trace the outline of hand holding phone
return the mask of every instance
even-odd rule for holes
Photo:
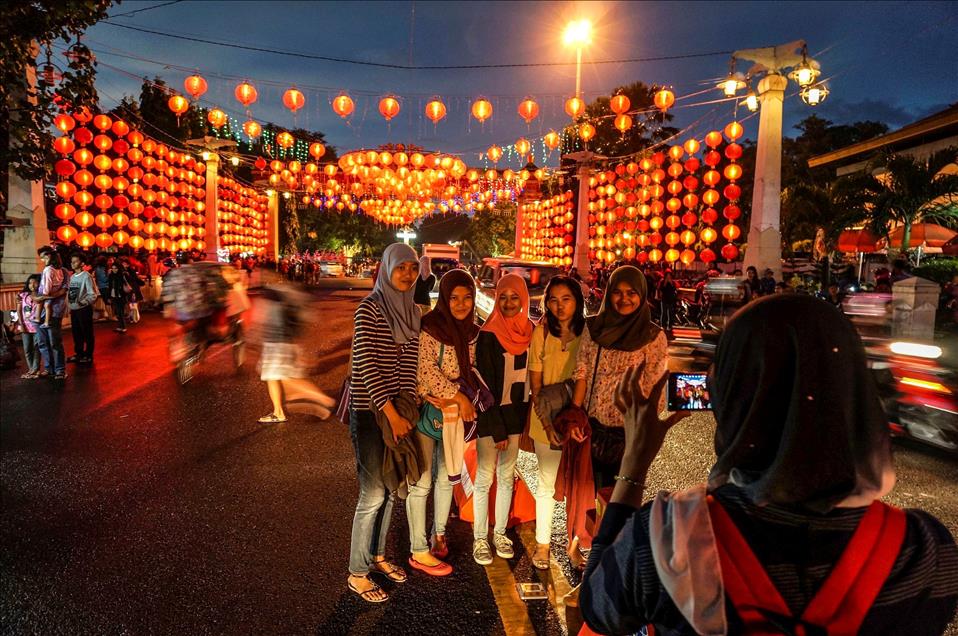
[[[706,380],[707,373],[670,373],[668,384],[668,411],[705,411],[712,410],[711,398]]]

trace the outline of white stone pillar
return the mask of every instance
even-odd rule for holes
[[[779,74],[772,73],[765,76],[758,84],[758,93],[761,104],[751,216],[744,266],[756,266],[760,277],[766,268],[774,270],[776,279],[781,280],[781,234],[780,229],[783,102],[787,79]]]
[[[579,180],[579,187],[577,204],[576,227],[575,249],[573,265],[582,277],[586,278],[590,271],[589,248],[589,222],[588,218],[589,188],[590,169],[587,161],[583,160],[578,163],[577,176]]]
[[[206,260],[216,262],[218,258],[217,252],[220,245],[220,239],[218,229],[218,190],[217,186],[218,168],[220,160],[219,155],[213,152],[208,152],[203,154],[206,167],[206,194],[205,201],[206,211],[205,224]]]
[[[275,261],[279,261],[279,193],[272,189],[269,194],[267,236],[268,241],[267,248],[267,254]]]

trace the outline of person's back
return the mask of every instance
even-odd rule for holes
[[[879,501],[895,486],[887,423],[857,334],[833,307],[809,296],[775,295],[748,305],[729,322],[717,349],[708,388],[717,424],[715,439],[717,459],[707,483],[678,493],[662,492],[640,507],[645,476],[671,422],[659,422],[655,409],[626,407],[626,455],[591,554],[580,597],[583,616],[591,629],[608,635],[632,633],[651,623],[660,634],[728,633],[941,634],[953,617],[958,599],[958,550],[948,530],[933,517],[919,510],[900,511]]]

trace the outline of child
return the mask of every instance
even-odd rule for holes
[[[34,379],[46,374],[40,372],[40,357],[37,349],[36,338],[36,332],[39,316],[36,311],[38,304],[43,301],[35,301],[34,298],[38,293],[40,277],[37,273],[29,276],[24,285],[23,289],[19,294],[20,303],[19,303],[17,315],[28,371],[20,377],[24,379]]]

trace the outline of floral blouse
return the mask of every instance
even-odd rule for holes
[[[444,345],[425,331],[421,331],[419,342],[419,357],[418,378],[419,394],[424,397],[430,395],[442,399],[452,399],[459,390],[456,380],[461,376],[455,347],[448,345]],[[476,342],[469,344],[469,353],[471,362],[475,365],[476,355]],[[440,349],[444,350],[442,360],[439,360]]]
[[[636,351],[622,351],[603,348],[596,368],[596,357],[599,353],[599,347],[591,338],[588,328],[585,328],[581,337],[573,379],[586,381],[586,392],[583,407],[587,408],[589,417],[593,417],[606,426],[620,427],[624,425],[623,414],[615,407],[615,394],[619,383],[627,370],[645,361],[646,367],[640,381],[640,385],[644,393],[650,392],[667,368],[667,339],[664,332],[660,332],[654,340]],[[665,393],[659,405],[660,411],[665,409]],[[593,368],[595,373],[593,382]]]

